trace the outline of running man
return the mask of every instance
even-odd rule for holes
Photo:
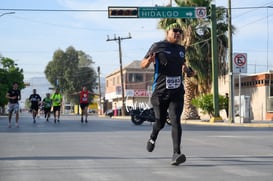
[[[50,97],[50,95],[51,94],[47,93],[45,99],[44,97],[42,104],[43,102],[44,114],[46,115],[44,115],[46,119],[47,123],[49,121],[52,104],[52,101]]]
[[[85,123],[88,123],[87,119],[88,115],[88,107],[89,105],[88,94],[95,95],[99,95],[92,92],[88,91],[86,86],[83,86],[81,91],[73,93],[72,95],[79,94],[80,96],[80,106],[82,111],[81,112],[81,123],[83,123],[84,118],[83,118],[85,114]]]
[[[53,107],[54,121],[55,124],[58,120],[58,124],[60,121],[60,113],[62,102],[62,95],[60,93],[60,89],[58,88],[57,87],[54,94],[52,94],[51,98]]]
[[[171,161],[171,165],[178,165],[186,161],[186,157],[181,151],[181,146],[182,128],[180,118],[183,110],[184,102],[184,91],[182,72],[187,72],[187,76],[194,76],[193,72],[186,66],[185,61],[185,47],[180,45],[181,40],[183,37],[183,32],[180,25],[177,23],[173,23],[166,28],[166,36],[165,40],[157,42],[152,45],[143,59],[141,63],[141,68],[148,68],[152,63],[154,66],[154,72],[155,72],[152,97],[151,96],[151,101],[155,114],[155,122],[153,125],[152,131],[148,140],[146,148],[150,152],[154,151],[155,144],[159,133],[165,125],[167,116],[167,110],[169,110],[169,117],[171,121],[171,127],[172,125],[171,133],[173,148],[173,155]]]
[[[12,113],[14,112],[16,115],[16,126],[18,129],[19,125],[19,102],[17,101],[21,100],[21,93],[19,89],[18,91],[18,83],[16,82],[14,82],[12,88],[7,92],[6,97],[7,98],[9,99],[8,109],[9,115],[8,113],[8,118],[9,124],[8,122],[8,127],[11,128],[11,123]]]
[[[41,98],[39,94],[38,95],[36,89],[33,89],[33,93],[30,95],[29,100],[30,102],[31,100],[31,110],[33,118],[33,122],[35,125],[36,121],[36,117],[38,113],[39,107],[41,102]]]

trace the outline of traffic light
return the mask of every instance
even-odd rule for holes
[[[108,7],[108,17],[111,18],[138,18],[138,8],[136,7]]]

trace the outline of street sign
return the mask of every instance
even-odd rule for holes
[[[140,7],[138,8],[139,18],[205,18],[206,16],[206,7]]]
[[[233,56],[233,73],[247,73],[247,54],[245,53],[234,53]]]
[[[108,17],[111,18],[206,18],[207,14],[207,8],[205,7],[116,7],[112,6],[114,7],[108,7]]]

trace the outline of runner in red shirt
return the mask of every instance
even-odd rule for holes
[[[88,111],[87,112],[89,103],[88,96],[88,94],[94,95],[98,95],[92,92],[88,91],[86,86],[83,86],[81,91],[80,92],[72,93],[75,94],[79,94],[80,96],[80,106],[82,111],[81,114],[81,123],[83,123],[83,117],[85,114],[85,123],[87,123]]]

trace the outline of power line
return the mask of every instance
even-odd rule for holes
[[[232,19],[236,19],[242,16],[248,15],[249,13],[253,13],[253,12],[258,10],[259,9],[261,8],[257,8],[254,10],[252,9],[248,11],[241,13],[243,14],[236,15],[236,17],[235,18],[233,17]],[[270,2],[270,3],[266,3],[261,6],[258,7],[265,7],[269,5],[271,3],[273,2]]]
[[[234,7],[230,9],[260,9],[273,8],[273,6],[255,6],[253,7]]]
[[[16,11],[33,12],[106,12],[109,10],[107,9],[36,9],[20,8],[3,8],[5,9],[0,9],[2,11]],[[251,7],[234,7],[230,9],[258,9],[269,8],[273,8],[273,6],[255,6]]]
[[[58,9],[0,9],[2,11],[17,11],[32,12],[106,12],[109,10],[93,9],[72,9],[68,10]]]

